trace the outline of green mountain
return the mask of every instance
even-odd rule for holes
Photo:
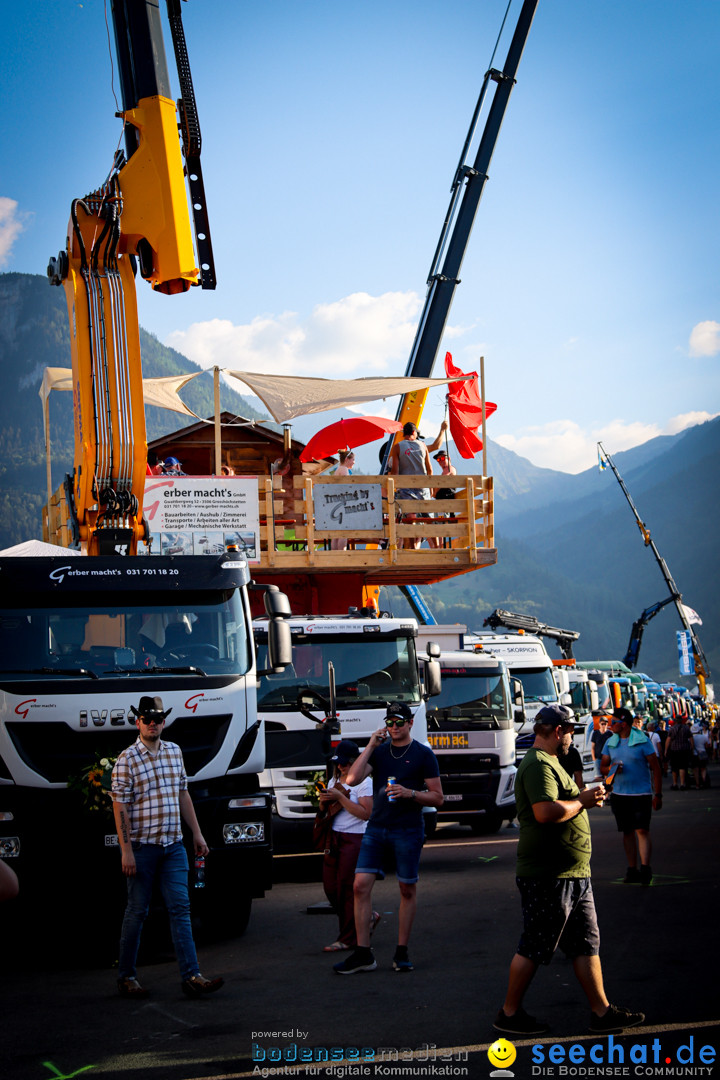
[[[580,660],[622,658],[627,649],[632,623],[649,607],[670,594],[651,549],[645,545],[633,515],[612,471],[594,468],[576,476],[556,472],[538,479],[538,488],[497,499],[495,518],[499,565],[425,589],[425,597],[438,622],[463,622],[476,631],[494,607],[531,614],[548,623],[582,632],[574,653]],[[720,532],[720,418],[671,437],[663,437],[612,457],[686,604],[699,612],[704,624],[696,629],[712,671],[720,670],[720,579],[714,570]],[[676,631],[682,628],[674,605],[667,605],[645,628],[638,667],[657,678],[695,684],[693,679],[678,680]],[[496,490],[501,488],[493,449],[489,470],[496,474]],[[391,601],[395,611],[401,610],[397,595]]]
[[[71,359],[68,320],[64,289],[50,287],[45,276],[8,273],[0,275],[0,548],[42,535],[41,515],[46,499],[46,473],[42,407],[38,393],[46,366],[70,367]],[[50,431],[53,471],[53,491],[73,465],[72,394],[54,391],[50,396]],[[144,375],[154,377],[196,372],[198,367],[176,351],[162,345],[157,338],[141,329],[140,336]],[[183,389],[182,396],[189,408],[202,418],[214,415],[212,376],[208,372],[194,380]],[[150,406],[146,410],[148,441],[194,422],[180,414]],[[267,419],[237,393],[221,383],[221,408],[249,419]]]

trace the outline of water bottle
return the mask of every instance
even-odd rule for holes
[[[196,855],[194,865],[195,872],[194,887],[198,889],[205,887],[205,857],[202,855]]]

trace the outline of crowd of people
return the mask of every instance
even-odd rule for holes
[[[699,788],[707,778],[707,760],[718,755],[717,733],[698,723],[690,731],[684,717],[676,717],[670,729],[661,720],[645,733],[642,718],[621,707],[598,717],[592,754],[602,782],[584,783],[572,743],[576,717],[566,705],[552,704],[539,709],[534,722],[535,741],[518,766],[515,789],[519,830],[516,875],[524,926],[509,969],[506,995],[493,1023],[496,1031],[513,1036],[541,1036],[550,1028],[525,1011],[523,1002],[539,967],[548,965],[559,947],[571,962],[590,1009],[589,1031],[598,1034],[618,1033],[643,1023],[644,1013],[612,1004],[605,991],[590,867],[592,847],[588,811],[610,800],[627,861],[626,884],[648,885],[652,882],[650,831],[651,814],[662,810],[662,779],[669,773],[680,782],[692,767]],[[399,974],[414,971],[408,945],[416,912],[420,859],[425,837],[423,808],[440,809],[444,800],[437,758],[429,747],[412,738],[413,712],[404,702],[389,702],[383,725],[372,734],[364,750],[347,738],[339,742],[330,761],[332,777],[319,793],[319,816],[330,815],[332,826],[323,861],[323,887],[338,919],[337,939],[322,949],[326,953],[349,952],[333,969],[340,976],[376,971],[377,965],[370,938],[381,917],[371,904],[374,885],[393,868],[399,885],[398,934],[391,967]],[[134,713],[138,739],[119,755],[112,772],[112,796],[122,872],[127,883],[127,904],[121,928],[117,986],[123,998],[145,998],[150,991],[138,981],[136,966],[141,934],[154,886],[160,887],[166,906],[184,994],[200,999],[222,988],[223,978],[207,978],[200,972],[190,918],[188,858],[182,836],[183,821],[190,831],[196,859],[209,854],[189,793],[182,753],[177,745],[162,738],[167,714],[160,697],[142,696]],[[10,899],[19,891],[16,876],[0,861],[0,899]]]

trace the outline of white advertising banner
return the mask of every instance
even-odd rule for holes
[[[383,530],[382,498],[382,485],[375,484],[347,486],[341,485],[324,485],[317,483],[313,487],[314,500],[315,530]]]
[[[152,554],[167,555],[183,555],[222,554],[229,543],[235,544],[250,563],[259,561],[259,510],[257,477],[193,477],[147,476],[145,486],[144,511],[153,537]]]

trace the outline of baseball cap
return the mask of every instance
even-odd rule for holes
[[[342,740],[335,748],[335,752],[330,760],[342,765],[347,764],[357,759],[360,755],[360,751],[358,745],[354,742],[350,740]]]
[[[620,707],[614,710],[610,720],[611,723],[622,722],[626,723],[631,727],[633,723],[633,715],[628,709]]]
[[[413,714],[410,708],[403,702],[391,702],[387,704],[386,717],[396,717],[411,721],[413,718]]]
[[[556,726],[561,725],[565,727],[574,727],[575,723],[575,719],[573,711],[566,706],[555,703],[541,708],[535,717],[534,724],[546,724]]]

